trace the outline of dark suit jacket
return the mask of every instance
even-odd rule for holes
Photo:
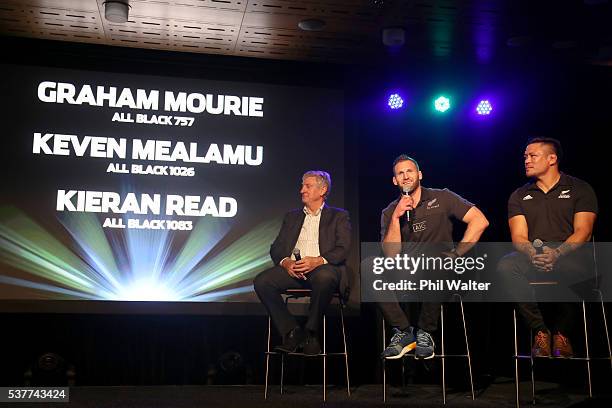
[[[322,211],[319,227],[319,247],[320,255],[331,265],[340,268],[341,276],[339,290],[346,300],[349,294],[350,283],[345,261],[349,251],[351,236],[349,215],[346,210],[325,205]],[[273,263],[277,266],[283,258],[290,257],[296,244],[306,215],[301,208],[289,212],[285,215],[281,229],[277,237],[271,246],[270,253]]]

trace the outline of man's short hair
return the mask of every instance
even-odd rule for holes
[[[531,144],[536,143],[541,143],[551,147],[557,157],[557,163],[559,164],[563,157],[563,150],[560,141],[554,138],[546,137],[535,137],[528,140],[525,147]]]
[[[317,181],[319,188],[326,186],[327,188],[324,198],[327,198],[331,190],[331,178],[328,172],[323,171],[319,170],[313,170],[305,172],[302,178],[302,182],[308,177],[315,177]]]
[[[394,160],[392,169],[393,171],[394,176],[395,174],[395,166],[400,162],[406,161],[410,161],[414,163],[417,169],[417,171],[420,171],[420,168],[418,162],[413,158],[405,154],[401,154]]]

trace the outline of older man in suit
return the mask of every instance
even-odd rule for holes
[[[276,327],[283,337],[283,344],[276,349],[283,352],[295,352],[301,349],[305,354],[318,354],[321,350],[317,337],[320,321],[335,292],[339,292],[343,295],[347,294],[348,282],[345,264],[350,244],[350,224],[348,212],[342,209],[326,206],[325,201],[331,189],[331,180],[329,174],[323,171],[308,171],[302,177],[301,199],[304,205],[302,209],[293,210],[286,214],[279,234],[271,246],[270,254],[275,266],[259,274],[254,281],[255,291],[268,311]],[[290,315],[281,295],[288,289],[312,289],[308,319],[303,329],[299,326],[294,316]],[[299,250],[300,259],[296,260],[296,249]]]

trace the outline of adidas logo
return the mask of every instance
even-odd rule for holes
[[[570,194],[567,194],[571,191],[569,190],[562,190],[558,198],[561,198],[566,199],[571,198]]]
[[[530,200],[534,198],[532,196],[528,194],[528,196],[527,194],[524,198],[523,196],[523,201]]]

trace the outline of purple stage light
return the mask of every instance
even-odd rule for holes
[[[478,104],[476,108],[476,111],[478,115],[489,115],[493,109],[493,108],[489,100],[481,100]]]
[[[403,105],[404,101],[400,95],[396,93],[393,94],[388,97],[388,105],[390,109],[395,110],[401,108]]]

